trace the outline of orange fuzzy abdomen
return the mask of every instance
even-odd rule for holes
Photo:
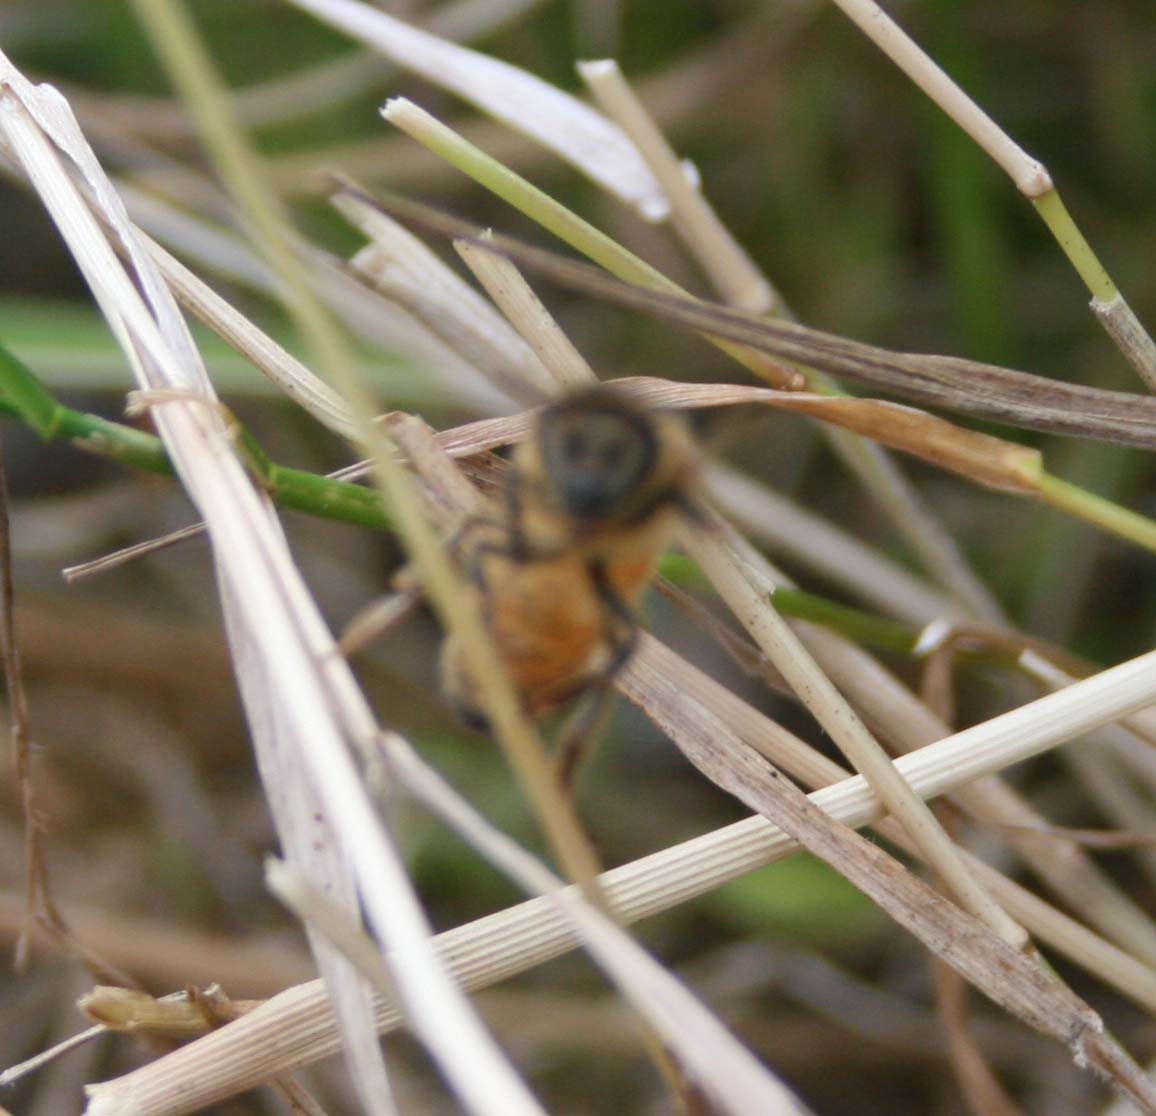
[[[580,558],[567,557],[518,565],[499,558],[510,567],[487,581],[487,618],[494,643],[530,713],[543,711],[566,700],[586,684],[607,652],[606,607]]]

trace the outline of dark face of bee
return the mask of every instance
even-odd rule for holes
[[[654,468],[658,451],[655,432],[644,415],[612,402],[595,399],[583,406],[571,405],[542,413],[538,438],[542,464],[562,510],[574,518],[593,520],[612,517],[623,508],[646,482]]]

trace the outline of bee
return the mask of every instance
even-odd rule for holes
[[[504,664],[527,713],[538,718],[555,711],[587,691],[607,684],[628,660],[638,639],[635,608],[681,515],[694,515],[695,446],[682,420],[672,412],[647,409],[609,386],[581,390],[543,408],[535,415],[527,438],[515,449],[501,495],[489,512],[468,523],[456,547],[462,568],[481,592],[484,618],[495,651]],[[486,728],[485,710],[455,637],[449,636],[442,649],[442,685],[451,704],[467,725]]]

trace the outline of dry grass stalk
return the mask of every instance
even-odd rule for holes
[[[675,408],[762,404],[812,415],[888,446],[899,449],[990,488],[1023,494],[1036,492],[1042,465],[1039,451],[977,431],[969,430],[916,409],[879,400],[840,398],[801,392],[782,392],[764,388],[719,384],[683,384],[652,377],[632,377],[619,381],[624,388],[655,406]]]
[[[61,573],[65,580],[70,583],[98,575],[142,557],[203,535],[205,528],[204,522],[200,521],[158,537],[125,547],[86,562],[62,568]]]
[[[441,262],[428,248],[398,223],[349,194],[339,194],[332,200],[341,213],[366,235],[370,243],[356,254],[350,265],[378,291],[405,308],[450,347],[467,356],[472,366],[511,398],[532,402],[548,389],[549,380],[531,348],[518,336],[485,299]]]
[[[8,1067],[0,1076],[0,1088],[7,1088],[59,1058],[105,1034],[107,1029],[103,1026],[94,1026],[76,1034],[40,1052],[35,1056],[15,1065]],[[0,1112],[7,1112],[1,1107]]]
[[[1008,175],[1022,193],[1029,197],[1037,197],[1052,189],[1052,181],[1045,167],[1021,148],[939,67],[919,47],[873,0],[834,0],[837,4],[860,29],[982,148]]]
[[[282,817],[286,847],[325,861],[322,876],[337,893],[351,879],[348,866],[373,884],[366,892],[367,907],[385,916],[382,934],[407,956],[405,978],[424,986],[415,1010],[439,1017],[434,1040],[476,1090],[483,1080],[494,1103],[513,1102],[515,1110],[535,1111],[522,1103],[520,1086],[505,1087],[471,1054],[475,1042],[455,1025],[465,1019],[430,950],[424,921],[394,854],[370,808],[345,750],[344,737],[360,723],[371,730],[372,720],[343,665],[332,659],[332,643],[290,564],[283,540],[232,451],[196,354],[167,290],[61,100],[27,82],[2,58],[4,88],[0,125],[72,249],[145,388],[177,390],[171,401],[153,409],[174,462],[206,516],[220,566],[226,614],[240,665],[240,678],[258,744],[270,746],[263,755],[264,775],[275,782],[274,802],[287,805]],[[62,160],[59,144],[65,146],[70,165],[79,167],[103,219],[112,223],[132,259],[133,277],[124,272]],[[318,818],[340,818],[340,842],[318,833]],[[322,677],[317,663],[333,660]],[[188,401],[198,391],[207,403]]]
[[[112,1093],[133,1106],[134,1116],[175,1116],[337,1051],[339,1045],[321,982],[311,982],[278,995],[224,1031],[212,1033],[128,1076],[96,1087],[97,1094]],[[896,761],[899,769],[921,796],[940,794],[1156,699],[1152,654],[1118,667]],[[599,883],[621,920],[634,921],[689,899],[798,847],[791,838],[763,817],[755,817],[607,872]],[[573,931],[547,900],[536,899],[442,934],[437,942],[453,973],[468,987],[479,987],[508,977],[576,946]],[[878,820],[882,811],[861,777],[854,777],[813,794],[811,800],[845,824],[860,826]],[[644,686],[671,675],[668,662],[645,665],[655,646],[648,638],[623,679],[624,686]],[[1052,944],[1089,957],[1090,936],[1073,922],[1053,921]],[[1143,967],[1129,970],[1122,984],[1148,996],[1152,1010],[1156,1010],[1156,979]],[[1019,893],[1023,902],[1015,911],[1027,921],[1025,911],[1047,909],[1038,898],[1009,883],[1001,899]],[[693,671],[663,684],[694,701]],[[394,1027],[401,1020],[395,1006],[378,1005],[378,1027]],[[705,749],[715,740],[714,727],[700,739]],[[743,703],[723,689],[729,703]]]
[[[722,222],[702,193],[694,168],[681,163],[652,117],[623,76],[616,61],[611,59],[578,63],[578,72],[607,115],[622,127],[656,177],[670,205],[670,221],[710,279],[723,301],[756,314],[775,313],[782,303],[781,298]]]
[[[1021,427],[1146,448],[1156,447],[1156,401],[1149,396],[1088,387],[958,357],[893,352],[784,321],[771,321],[727,307],[623,282],[585,265],[504,236],[493,235],[493,247],[522,266],[568,288],[611,301],[666,322],[769,352],[779,357],[890,391],[914,402]],[[412,203],[390,198],[377,201],[409,223],[463,239],[476,239],[476,227]]]
[[[575,388],[595,382],[594,373],[520,274],[513,263],[492,253],[461,241],[455,241],[454,247],[497,306],[516,329],[518,334],[536,353],[548,376],[548,389],[552,395],[560,389]]]
[[[1005,171],[1022,194],[1032,201],[1092,293],[1092,310],[1150,391],[1156,391],[1156,347],[1064,208],[1046,167],[1026,152],[951,79],[873,0],[834,0],[843,11],[924,93],[959,125],[975,143]]]
[[[430,950],[428,927],[391,842],[373,808],[346,747],[348,740],[365,740],[375,720],[350,674],[316,656],[334,654],[332,639],[288,560],[281,595],[297,590],[297,614],[285,616],[296,628],[300,667],[313,670],[308,689],[313,700],[329,701],[330,736],[341,761],[321,778],[315,765],[312,784],[271,803],[288,854],[297,868],[357,919],[359,895],[383,943],[402,936],[423,961],[424,979],[432,981],[447,1017],[435,1031],[435,1012],[427,994],[419,997],[408,965],[396,978],[416,1031],[458,1095],[473,1112],[487,1113],[509,1104],[515,1112],[537,1113],[537,1104]],[[165,66],[198,123],[203,142],[269,265],[283,283],[280,300],[351,407],[360,439],[373,452],[381,482],[392,503],[400,530],[424,572],[432,545],[400,471],[389,459],[387,440],[372,427],[369,400],[357,376],[346,337],[315,296],[292,235],[287,210],[265,183],[260,159],[230,110],[225,86],[181,0],[136,0],[135,8]],[[307,926],[310,943],[331,992],[357,1094],[368,1112],[388,1116],[394,1109],[387,1073],[371,1024],[371,986],[347,958]],[[284,740],[275,730],[268,737],[275,747],[257,751],[266,781],[275,787],[302,746],[274,748]],[[408,927],[387,912],[395,900],[375,890],[375,875],[389,870],[411,917]],[[251,710],[260,708],[252,675],[238,678]],[[244,583],[229,585],[225,579],[224,596],[251,589]],[[278,724],[280,711],[263,710],[266,726]],[[311,619],[313,647],[300,637]],[[373,874],[368,869],[366,854],[379,862]]]
[[[973,783],[954,796],[959,805],[980,823],[1008,828],[1008,840],[1028,865],[1065,903],[1111,939],[1151,966],[1156,966],[1156,924],[1080,848],[1016,833],[1015,829],[1030,829],[1044,822],[1037,811],[1001,780],[987,779]],[[799,628],[805,641],[868,721],[901,751],[911,752],[947,735],[950,728],[934,715],[869,654],[824,630],[806,624]]]
[[[620,129],[581,102],[519,68],[440,39],[356,0],[291,0],[295,4],[374,47],[398,65],[418,73],[433,83],[450,89],[490,115],[545,146],[614,195],[638,208],[649,220],[663,219],[668,208],[657,182]]]

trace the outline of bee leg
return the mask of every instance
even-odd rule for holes
[[[506,534],[493,519],[480,515],[469,517],[455,530],[448,543],[453,560],[466,579],[485,596],[487,581],[484,570],[484,559],[493,556],[519,561],[526,560],[520,553],[516,542],[509,541]]]
[[[528,548],[522,524],[523,515],[522,506],[521,479],[515,471],[511,470],[502,493],[502,500],[505,522],[508,556],[519,562],[525,561],[529,558]]]
[[[393,593],[360,610],[345,627],[337,645],[338,652],[347,658],[368,646],[405,619],[416,609],[423,597],[422,589],[416,582],[410,581]]]
[[[611,652],[609,660],[592,679],[578,706],[560,731],[555,750],[555,769],[562,786],[570,788],[577,768],[589,752],[591,743],[603,726],[603,722],[610,711],[613,694],[610,683],[632,655],[637,642],[637,628],[631,615],[628,624],[623,626],[618,636],[611,635]]]
[[[609,660],[599,673],[600,681],[609,682],[627,662],[638,644],[638,624],[634,611],[615,591],[609,583],[603,563],[595,561],[591,565],[591,573],[596,589],[607,614],[607,639],[609,650]]]
[[[553,752],[553,763],[555,775],[560,785],[567,791],[572,790],[579,765],[592,754],[594,745],[604,726],[611,707],[612,692],[604,679],[593,689],[587,691],[559,730]]]

